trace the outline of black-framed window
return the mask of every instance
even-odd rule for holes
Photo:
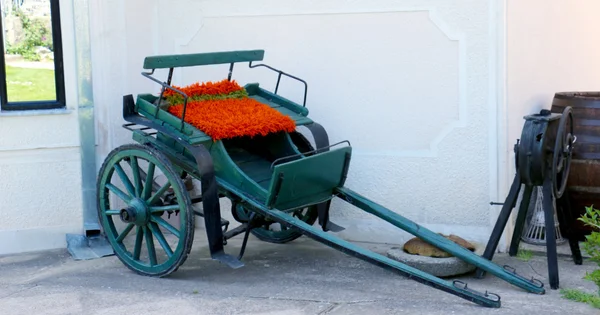
[[[65,92],[62,43],[60,20],[59,0],[0,0],[0,17],[3,21],[0,25],[0,43],[4,52],[0,58],[0,106],[2,110],[32,110],[65,108]]]

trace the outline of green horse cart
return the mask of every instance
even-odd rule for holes
[[[161,85],[161,95],[141,94],[135,98],[131,95],[123,96],[123,127],[132,132],[132,139],[138,143],[122,145],[108,154],[100,170],[97,184],[99,220],[106,236],[118,257],[128,268],[142,275],[163,277],[175,271],[183,264],[190,252],[194,236],[195,216],[203,217],[211,257],[233,268],[243,267],[241,260],[250,233],[265,242],[286,243],[304,235],[342,252],[435,288],[487,307],[500,307],[500,297],[496,294],[474,290],[461,281],[442,279],[344,240],[331,233],[343,229],[329,220],[329,210],[332,199],[338,198],[399,228],[479,268],[529,292],[544,295],[545,290],[540,280],[524,278],[508,266],[500,266],[382,206],[343,185],[351,163],[352,147],[348,141],[330,144],[325,128],[308,117],[306,106],[307,84],[303,80],[264,64],[252,64],[263,60],[264,50],[252,50],[145,57],[142,75]],[[185,120],[192,98],[171,83],[174,68],[213,65],[230,65],[227,80],[231,81],[234,64],[246,62],[252,68],[263,67],[274,71],[278,79],[273,93],[255,83],[244,86],[248,98],[266,105],[293,120],[296,126],[305,126],[314,138],[314,146],[298,131],[283,131],[250,137],[215,139]],[[304,104],[293,102],[277,94],[282,75],[297,80],[304,85]],[[168,91],[183,100],[183,112],[180,117],[168,111],[161,103]],[[241,224],[230,231],[228,221],[221,217],[221,197],[230,200],[232,216]],[[243,233],[243,244],[237,257],[227,254],[224,249],[228,239]],[[200,182],[201,192],[195,195],[187,183],[190,177]],[[157,69],[168,69],[168,79],[164,83],[153,76]],[[201,202],[201,211],[191,206]]]

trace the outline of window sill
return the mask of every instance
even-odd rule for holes
[[[0,117],[23,116],[30,116],[53,115],[67,115],[76,112],[72,109],[66,108],[59,108],[57,109],[47,109],[25,110],[4,110],[0,111]]]

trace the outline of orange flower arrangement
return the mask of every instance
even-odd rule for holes
[[[182,88],[176,87],[186,93],[189,97],[186,109],[185,121],[199,129],[215,140],[244,136],[255,136],[284,131],[291,132],[296,128],[294,120],[267,105],[248,97],[246,91],[234,81],[223,80],[219,82],[196,83]],[[168,100],[177,102],[167,109],[172,115],[181,118],[183,111],[183,98],[175,99],[171,90]]]
[[[185,93],[189,96],[210,95],[228,94],[236,91],[240,91],[244,89],[234,80],[230,81],[226,79],[218,82],[205,82],[201,83],[197,82],[192,84],[185,87],[180,87],[173,85],[173,87]],[[164,94],[165,97],[175,95],[181,95],[176,92],[168,89],[167,89]]]

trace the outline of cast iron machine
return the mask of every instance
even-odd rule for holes
[[[491,260],[497,248],[501,236],[512,211],[516,204],[522,184],[524,189],[516,220],[509,251],[509,256],[516,256],[531,199],[532,191],[535,187],[542,186],[546,241],[549,282],[552,289],[558,289],[559,282],[554,215],[555,208],[560,226],[569,240],[569,245],[576,264],[582,264],[582,258],[578,243],[571,235],[569,226],[572,221],[570,208],[567,200],[562,198],[567,186],[573,147],[576,137],[573,131],[573,120],[572,109],[569,105],[560,113],[553,113],[548,110],[541,110],[539,114],[524,116],[525,121],[520,140],[514,145],[516,173],[512,184],[487,245],[483,257]],[[484,270],[478,269],[475,274],[480,278],[486,274]],[[561,203],[561,207],[555,207],[555,203]]]
[[[475,291],[464,282],[445,280],[358,246],[328,233],[339,231],[340,227],[329,221],[329,208],[332,198],[338,198],[463,260],[529,292],[545,294],[542,282],[519,275],[511,268],[503,268],[444,237],[423,227],[344,186],[353,149],[347,140],[331,145],[325,128],[309,118],[305,105],[307,86],[305,81],[266,65],[251,63],[263,60],[264,50],[253,50],[146,57],[143,68],[149,70],[142,75],[161,85],[161,95],[141,94],[135,99],[131,94],[123,97],[123,119],[129,123],[124,125],[138,144],[127,144],[114,149],[106,158],[99,173],[97,186],[99,219],[107,238],[119,259],[130,269],[143,275],[162,277],[174,272],[188,257],[194,236],[195,216],[203,217],[211,257],[233,268],[244,266],[241,260],[250,233],[267,242],[286,243],[304,235],[335,249],[435,288],[487,307],[500,307],[500,297],[493,293]],[[170,84],[174,68],[225,64],[229,66],[229,82],[235,63],[248,62],[250,68],[263,67],[277,72],[278,78],[274,94],[253,82],[244,86],[248,96],[292,118],[297,126],[305,126],[313,135],[315,147],[299,132],[277,132],[260,136],[231,139],[215,139],[186,121],[186,106],[190,97]],[[282,75],[304,83],[304,104],[299,104],[276,94]],[[182,96],[183,114],[179,118],[160,106],[162,95],[167,89]],[[231,203],[232,216],[242,224],[229,231],[229,222],[221,217],[220,198],[227,198]],[[228,239],[244,233],[243,245],[237,258],[225,253],[224,247]],[[183,179],[190,177],[201,182],[201,195],[193,196],[184,185]],[[153,77],[154,69],[169,69],[168,79],[164,82]],[[194,203],[202,204],[202,210],[191,208]]]

